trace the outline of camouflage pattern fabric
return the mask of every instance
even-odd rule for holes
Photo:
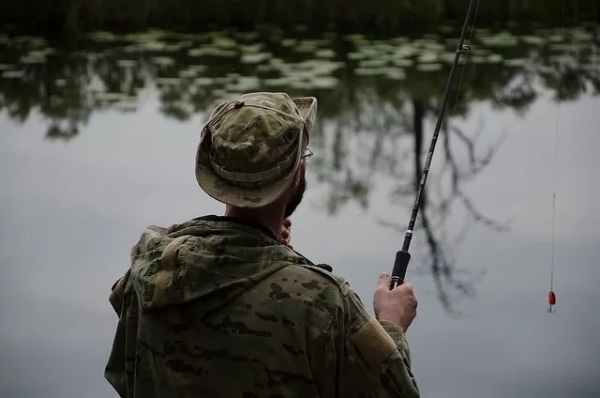
[[[202,131],[201,139],[197,149],[195,171],[198,184],[209,195],[220,202],[243,208],[262,207],[276,200],[290,185],[304,153],[309,143],[316,119],[318,105],[315,97],[292,98],[286,93],[257,92],[244,94],[233,100],[221,103],[212,112]]]
[[[290,248],[281,244],[266,230],[225,217],[208,216],[165,228],[149,226],[132,249],[130,269],[113,287],[109,300],[120,319],[104,375],[121,397],[135,398],[232,397],[246,398],[265,397],[420,397],[412,372],[408,344],[401,327],[389,322],[380,322],[368,315],[360,299],[345,280],[333,274],[328,265],[316,265]]]

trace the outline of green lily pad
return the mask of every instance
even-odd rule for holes
[[[315,77],[311,80],[309,85],[313,88],[322,89],[328,89],[335,88],[339,84],[339,80],[336,78],[328,76],[319,76]]]
[[[263,83],[268,86],[273,86],[280,87],[288,85],[290,81],[290,79],[282,77],[278,78],[268,79],[263,79]]]
[[[441,63],[429,63],[425,64],[422,64],[416,65],[415,69],[422,72],[432,72],[441,70],[443,68],[443,64]]]
[[[136,64],[136,62],[132,60],[127,59],[117,60],[117,65],[124,68],[133,68]]]
[[[315,52],[315,56],[318,58],[334,58],[336,54],[335,53],[332,49],[322,49]]]
[[[105,31],[95,31],[97,32],[92,32],[88,34],[87,35],[88,38],[93,41],[100,42],[113,42],[119,40],[119,36],[118,36],[111,32]]]
[[[438,54],[434,52],[426,51],[428,52],[424,52],[418,57],[418,62],[423,63],[434,63],[438,62],[439,58]]]
[[[517,37],[508,32],[500,32],[493,35],[482,37],[480,37],[481,42],[485,45],[491,47],[511,47],[516,46],[520,43]]]
[[[202,56],[227,57],[235,57],[238,55],[237,51],[231,50],[222,49],[214,47],[210,47],[206,46],[201,48],[192,49],[188,50],[188,55],[193,57]]]
[[[366,59],[368,60],[364,60],[360,61],[359,66],[361,68],[376,68],[388,65],[388,61],[384,59]]]
[[[225,89],[229,91],[233,91],[246,92],[258,90],[260,86],[260,80],[255,77],[240,77],[236,83],[230,84],[225,86]]]
[[[238,45],[237,41],[228,37],[217,36],[213,38],[213,45],[218,48],[225,49],[232,49],[237,47]]]
[[[193,80],[196,85],[203,86],[209,86],[214,84],[214,80],[213,78],[205,77],[200,77]]]
[[[6,70],[2,73],[2,77],[8,79],[18,79],[24,77],[25,73],[23,71],[17,70]]]
[[[385,69],[381,68],[372,68],[360,67],[356,69],[355,69],[354,73],[358,76],[375,76],[380,75],[385,72]]]
[[[506,66],[513,67],[521,67],[526,65],[529,61],[529,59],[525,58],[516,58],[514,59],[509,59],[504,61],[504,63]]]
[[[251,64],[255,64],[263,62],[273,57],[274,56],[270,53],[266,52],[257,52],[259,53],[255,53],[243,54],[240,60],[242,63]]]
[[[360,60],[368,58],[370,56],[366,53],[360,52],[352,52],[347,55],[348,59],[353,60]]]
[[[525,36],[521,36],[521,41],[527,44],[532,45],[542,45],[545,41],[544,37],[527,35]]]
[[[384,75],[384,77],[390,80],[403,80],[406,78],[406,74],[404,70],[403,69],[395,68],[388,68],[383,75]]]
[[[413,65],[414,65],[414,61],[411,59],[404,59],[400,58],[398,59],[394,59],[391,61],[393,65],[400,67],[409,67]]]
[[[31,52],[25,56],[20,59],[20,62],[26,64],[42,64],[46,62],[45,54],[43,53],[35,52]]]
[[[259,53],[264,46],[264,44],[260,43],[259,44],[247,45],[240,46],[240,50],[244,53]]]
[[[175,64],[175,62],[172,58],[163,56],[158,56],[160,57],[155,57],[152,59],[155,64],[162,66],[170,66]]]

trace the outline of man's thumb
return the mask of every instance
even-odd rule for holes
[[[381,273],[379,276],[378,282],[378,286],[380,287],[384,287],[389,288],[391,281],[390,275],[386,273]]]

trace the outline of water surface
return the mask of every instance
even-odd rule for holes
[[[4,353],[0,375],[3,397],[115,397],[103,375],[117,319],[107,300],[110,286],[129,267],[129,250],[147,224],[169,225],[224,210],[197,187],[192,166],[200,129],[212,104],[248,90],[283,90],[296,95],[315,95],[319,101],[319,125],[309,145],[316,155],[310,159],[306,199],[293,218],[294,247],[314,261],[328,263],[349,280],[369,308],[378,273],[391,270],[395,253],[400,248],[452,57],[456,32],[417,38],[399,37],[373,40],[360,35],[307,38],[276,31],[266,37],[248,33],[180,34],[155,30],[124,37],[99,31],[82,40],[78,51],[69,56],[43,38],[0,36],[2,51],[0,66],[0,241],[2,322],[0,340]],[[564,397],[597,397],[600,393],[599,344],[600,321],[597,314],[600,244],[596,201],[600,184],[596,154],[600,141],[600,59],[598,30],[579,28],[566,30],[548,29],[522,33],[478,31],[463,73],[459,72],[428,182],[426,197],[411,248],[413,257],[408,274],[420,301],[418,317],[408,331],[415,371],[424,397]],[[552,250],[552,195],[556,192],[554,287],[558,298],[557,313],[546,312]]]

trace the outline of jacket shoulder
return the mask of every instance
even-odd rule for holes
[[[351,287],[346,279],[332,272],[332,267],[326,264],[317,264],[313,265],[303,264],[299,264],[294,266],[305,270],[308,275],[318,275],[322,279],[335,286],[344,297],[348,296],[352,291]]]

